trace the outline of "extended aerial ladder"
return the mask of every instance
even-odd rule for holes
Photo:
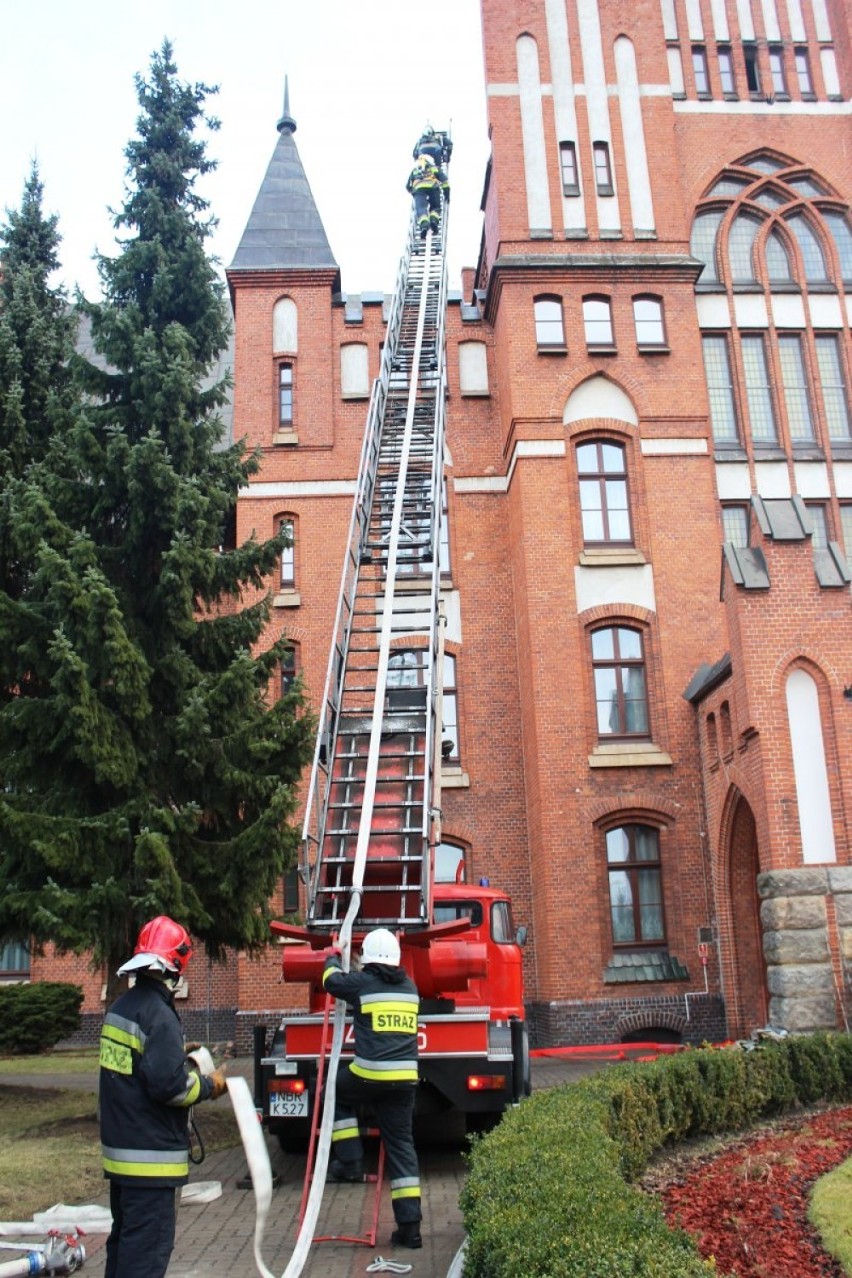
[[[353,1052],[345,1003],[335,1000],[333,1016],[321,982],[328,947],[336,941],[348,969],[351,945],[375,927],[386,927],[401,937],[402,962],[420,992],[418,1111],[433,1118],[454,1110],[472,1124],[490,1122],[529,1091],[529,1065],[522,979],[523,928],[515,932],[508,895],[487,883],[440,882],[433,857],[441,839],[440,785],[443,642],[440,593],[440,557],[446,385],[444,354],[447,277],[444,256],[448,208],[444,201],[441,227],[420,240],[413,215],[389,312],[381,366],[370,401],[306,805],[300,871],[307,895],[304,924],[272,921],[271,930],[287,942],[281,951],[283,981],[307,986],[307,1009],[284,1012],[268,1043],[265,1024],[255,1027],[255,1100],[245,1094],[238,1106],[239,1080],[230,1085],[259,1203],[254,1256],[265,1278],[260,1248],[272,1188],[268,1156],[258,1133],[255,1112],[286,1149],[307,1142],[309,1152],[299,1234],[285,1278],[299,1275],[316,1230],[333,1127],[333,1098],[341,1055]]]
[[[445,399],[444,339],[447,275],[443,251],[447,214],[445,204],[441,230],[420,241],[413,217],[390,311],[380,374],[374,385],[365,435],[303,829],[302,873],[307,890],[307,928],[337,934],[355,897],[359,931],[383,925],[395,931],[429,923],[431,877],[428,857],[439,838],[440,722],[441,642],[439,618],[441,488],[443,475]],[[406,649],[393,646],[404,636]]]
[[[307,896],[305,929],[272,923],[279,935],[310,935],[314,945],[338,936],[347,968],[352,928],[425,929],[430,921],[432,847],[439,839],[438,766],[440,708],[439,551],[445,408],[444,333],[447,279],[443,250],[448,212],[445,202],[441,230],[419,239],[413,214],[390,308],[380,374],[372,389],[304,820],[301,869]],[[298,1239],[284,1278],[301,1273],[318,1218],[331,1135],[334,1105],[324,1105],[318,1137],[315,1112]],[[247,1100],[231,1087],[259,1203],[254,1254],[260,1273],[268,1275],[260,1252],[272,1185],[268,1162],[247,1116]],[[338,1002],[325,1082],[326,1093],[333,1097],[344,1029],[344,1005]],[[394,662],[394,641],[405,636],[404,662]],[[324,1064],[328,1047],[324,1030],[319,1059]]]

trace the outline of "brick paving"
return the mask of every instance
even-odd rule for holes
[[[314,1243],[302,1272],[305,1278],[359,1278],[378,1256],[412,1265],[411,1278],[446,1278],[465,1237],[458,1200],[466,1169],[458,1139],[436,1133],[434,1143],[418,1142],[423,1196],[423,1250],[393,1249],[389,1243],[393,1222],[387,1183],[381,1195],[376,1245],[371,1248],[346,1242]],[[247,1172],[242,1147],[208,1155],[203,1164],[192,1169],[190,1182],[220,1181],[222,1195],[212,1203],[180,1206],[175,1250],[167,1278],[254,1278],[258,1273],[253,1254],[255,1211],[253,1192],[237,1186]],[[296,1237],[304,1174],[304,1156],[284,1154],[273,1140],[267,1144],[274,1173],[280,1175],[280,1185],[274,1189],[262,1252],[263,1262],[274,1275],[283,1275],[291,1257]],[[374,1185],[329,1185],[324,1192],[316,1233],[365,1235],[373,1219]],[[534,1091],[572,1080],[601,1067],[601,1061],[568,1062],[548,1059],[532,1061]],[[96,1075],[0,1075],[0,1083],[95,1090],[97,1085]],[[92,1235],[86,1238],[87,1261],[84,1270],[101,1273],[104,1236]],[[244,1059],[228,1062],[228,1074],[252,1078],[252,1061]],[[197,1111],[202,1137],[204,1109]],[[94,1201],[106,1205],[107,1195]],[[226,1097],[212,1104],[228,1104]]]

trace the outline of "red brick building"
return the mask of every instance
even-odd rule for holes
[[[852,638],[848,558],[852,561],[852,221],[850,4],[838,0],[481,0],[491,155],[484,183],[482,247],[447,315],[448,396],[444,556],[445,728],[453,744],[443,770],[443,866],[511,889],[517,922],[528,924],[527,981],[530,1023],[538,1043],[739,1036],[768,1023],[790,1029],[847,1026],[852,954]],[[295,544],[282,561],[271,630],[292,640],[292,663],[315,697],[322,691],[371,380],[378,373],[387,298],[346,295],[301,163],[287,104],[274,154],[228,278],[235,312],[234,433],[264,451],[263,471],[240,503],[238,537],[291,523]],[[234,1026],[244,1047],[252,1020],[285,1001],[274,955],[196,974],[186,1005],[200,1026]]]

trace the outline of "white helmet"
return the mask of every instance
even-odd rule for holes
[[[401,950],[398,940],[388,929],[378,928],[367,934],[362,944],[361,951],[361,959],[362,965],[376,963],[396,967],[400,965]]]

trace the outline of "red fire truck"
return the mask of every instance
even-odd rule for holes
[[[489,1126],[510,1105],[530,1093],[529,1043],[523,1009],[522,950],[526,930],[514,928],[508,896],[486,886],[436,883],[433,900],[434,926],[400,934],[403,964],[422,995],[419,1019],[420,1082],[417,1105],[418,1122],[428,1123],[451,1110],[464,1115],[468,1132]],[[273,930],[285,939],[281,965],[285,981],[310,983],[310,1010],[302,1015],[286,1015],[275,1029],[268,1052],[263,1043],[257,1064],[264,1123],[285,1150],[305,1147],[317,1098],[318,1059],[322,1045],[325,998],[320,981],[327,950],[324,938],[314,937],[314,947],[297,928],[273,923]],[[341,1060],[351,1057],[351,1024],[348,1020]]]

